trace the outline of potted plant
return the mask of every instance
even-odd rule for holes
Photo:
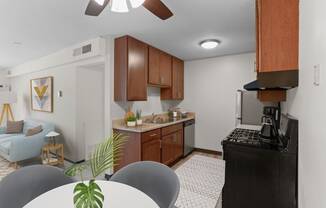
[[[136,117],[132,115],[133,116],[129,116],[127,119],[127,126],[130,127],[135,127],[136,125],[136,121],[137,121]]]
[[[137,120],[136,121],[137,125],[142,125],[142,121],[141,117],[142,111],[141,110],[137,110],[136,113],[136,118]]]
[[[103,208],[105,198],[100,187],[95,180],[99,175],[103,174],[106,170],[110,169],[115,165],[116,165],[121,153],[122,148],[127,138],[121,134],[112,134],[114,135],[108,138],[102,143],[97,146],[95,150],[91,155],[91,158],[83,163],[73,165],[66,170],[65,174],[71,177],[80,176],[81,182],[76,185],[74,189],[74,194],[73,201],[76,208]],[[83,176],[83,172],[90,167],[92,174],[92,178],[89,182],[85,182]]]

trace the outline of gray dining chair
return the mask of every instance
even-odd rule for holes
[[[133,187],[141,191],[146,194],[151,198],[162,208],[173,208],[176,201],[179,193],[180,187],[178,176],[168,167],[162,164],[148,161],[143,162],[137,162],[129,165],[116,172],[111,178],[110,181],[122,183]]]
[[[5,177],[0,183],[0,208],[21,208],[35,198],[44,193],[60,186],[74,182],[72,179],[64,175],[63,170],[56,167],[49,166],[43,165],[32,165],[34,166],[29,166],[19,169]]]

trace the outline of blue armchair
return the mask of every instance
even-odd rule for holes
[[[6,128],[0,128],[0,155],[6,159],[11,162],[16,162],[32,158],[37,157],[41,155],[41,150],[44,144],[47,142],[45,136],[47,134],[51,131],[54,131],[54,125],[50,123],[34,120],[25,120],[24,123],[24,128],[22,133],[18,134],[6,134],[5,131]],[[43,131],[39,133],[32,136],[24,136],[28,129],[35,127],[41,125],[43,129]]]

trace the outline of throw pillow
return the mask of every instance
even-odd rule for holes
[[[25,135],[26,136],[32,136],[39,133],[43,131],[42,126],[40,125],[33,128],[29,129],[28,129]]]
[[[22,121],[7,121],[7,127],[6,132],[7,134],[11,134],[22,133],[24,124],[24,123],[23,119]]]

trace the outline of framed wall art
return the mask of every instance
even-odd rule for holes
[[[33,79],[30,81],[31,95],[31,106],[32,110],[36,111],[47,112],[53,112],[53,77],[45,77],[41,78]]]

